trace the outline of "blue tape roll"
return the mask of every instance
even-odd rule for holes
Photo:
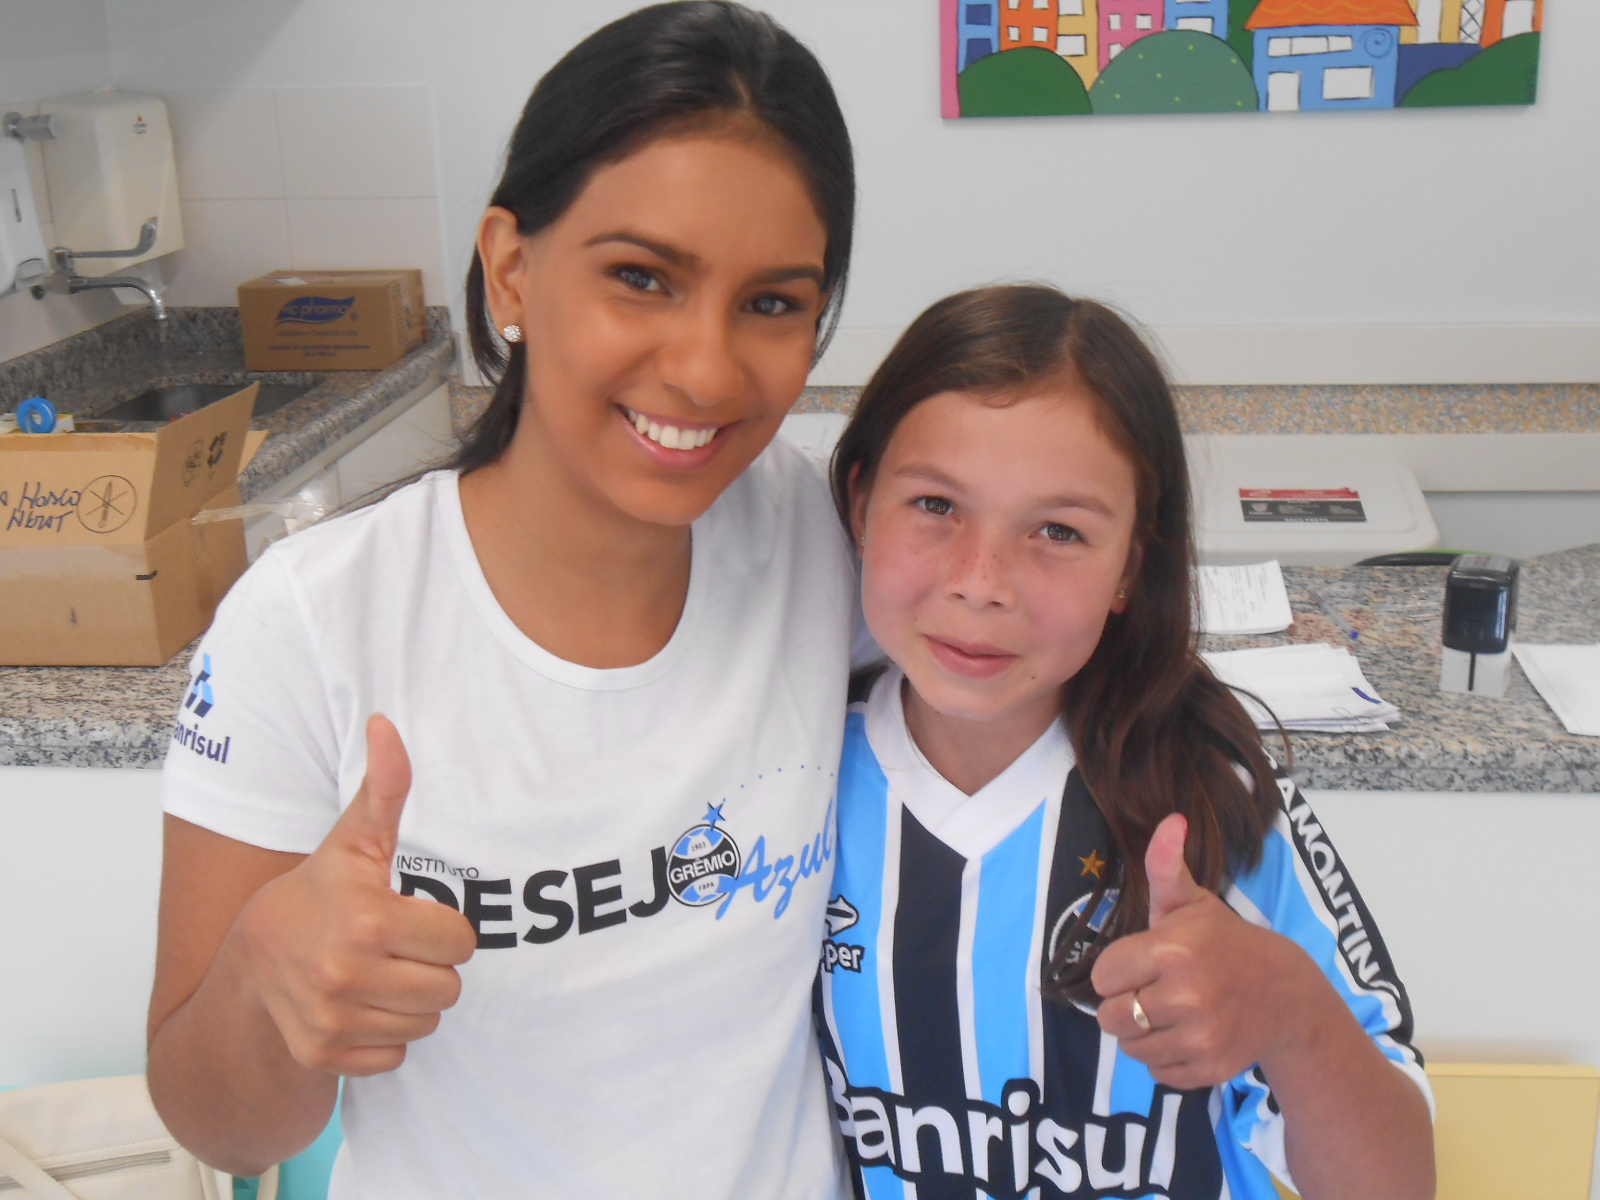
[[[41,397],[32,397],[19,404],[16,415],[19,430],[28,433],[44,434],[54,432],[57,426],[57,410],[48,399]]]

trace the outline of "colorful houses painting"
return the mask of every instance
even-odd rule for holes
[[[1208,34],[1225,41],[1229,35],[1229,0],[1166,0],[1166,28]]]
[[[1101,71],[1129,45],[1150,35],[1165,30],[1166,0],[1098,0],[1101,33],[1100,66]]]
[[[1000,49],[997,0],[982,0],[982,2],[961,2],[957,8],[957,33],[959,71],[964,71],[971,63]]]
[[[1417,24],[1408,0],[1262,0],[1245,26],[1253,33],[1254,79],[1267,111],[1288,111],[1394,107],[1401,28]]]
[[[1028,47],[1047,49],[1053,48],[1056,35],[1055,0],[996,0],[1002,6],[998,12],[1000,28],[1000,49],[1007,50]]]
[[[1531,104],[1535,101],[1544,0],[940,0],[943,45],[943,110],[946,117],[1245,111],[1349,111],[1411,107]]]

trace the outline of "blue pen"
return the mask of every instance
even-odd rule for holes
[[[1310,597],[1332,623],[1352,640],[1359,640],[1359,631],[1355,628],[1323,597],[1316,591],[1308,589]]]

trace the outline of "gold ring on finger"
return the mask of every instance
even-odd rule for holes
[[[1132,997],[1132,1016],[1135,1023],[1143,1031],[1147,1033],[1152,1030],[1152,1024],[1149,1017],[1140,1001],[1137,989]]]

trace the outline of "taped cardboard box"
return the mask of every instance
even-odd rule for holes
[[[0,665],[152,666],[164,663],[207,628],[222,596],[247,566],[242,521],[196,523],[192,519],[200,510],[238,505],[237,475],[266,435],[248,432],[257,389],[254,385],[152,432],[19,434],[0,437],[0,614]]]
[[[257,371],[308,370],[382,370],[414,349],[424,338],[423,284],[420,269],[381,271],[276,272],[239,285],[238,298],[247,369]]]

